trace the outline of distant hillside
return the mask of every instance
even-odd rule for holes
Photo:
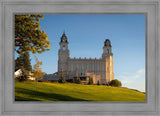
[[[36,85],[35,82],[24,82],[26,83],[16,81],[15,84],[15,100],[18,101],[140,101],[144,102],[145,100],[145,94],[141,92],[133,90],[127,88],[115,87],[111,87],[100,85],[90,85],[72,84],[69,83],[65,84],[55,83],[39,82],[38,85],[38,92],[34,91],[36,90],[35,85]]]

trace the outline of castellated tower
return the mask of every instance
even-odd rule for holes
[[[64,32],[61,38],[61,41],[59,42],[60,48],[58,52],[58,72],[64,71],[62,72],[67,72],[67,70],[68,66],[67,68],[68,63],[67,62],[70,56],[70,52],[68,48],[69,42],[68,44],[68,39],[65,34]]]
[[[105,68],[104,75],[105,79],[102,81],[106,82],[104,81],[109,82],[114,79],[113,64],[113,56],[111,43],[109,39],[106,39],[104,43],[103,50],[102,59],[104,62]]]

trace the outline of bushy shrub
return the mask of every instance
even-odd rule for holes
[[[81,80],[79,76],[77,80],[77,78],[73,78],[72,81],[73,83],[80,84],[81,82]]]
[[[50,83],[56,82],[58,81],[53,80],[49,80]]]
[[[38,80],[38,82],[43,82],[43,80]]]
[[[115,79],[116,80],[112,80],[109,84],[111,86],[119,87],[122,86],[121,82],[119,80]]]
[[[65,80],[68,82],[73,82],[73,79],[67,79],[69,80]]]
[[[51,81],[45,80],[38,80],[38,82],[49,82]]]

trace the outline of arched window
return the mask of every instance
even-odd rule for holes
[[[97,63],[97,71],[99,71],[99,65]]]
[[[103,75],[102,73],[101,78],[104,79],[104,74]]]
[[[104,64],[102,64],[102,71],[104,71]]]
[[[109,49],[107,49],[107,53],[109,54]]]
[[[61,69],[63,72],[63,65],[61,65]]]
[[[79,65],[77,63],[76,68],[79,69]]]
[[[73,64],[71,64],[71,71],[73,71]]]
[[[67,72],[67,65],[65,65],[65,69]]]
[[[82,71],[84,69],[84,65],[82,63]]]
[[[92,64],[92,71],[94,71],[94,64]]]
[[[87,69],[89,72],[89,64],[87,64]]]

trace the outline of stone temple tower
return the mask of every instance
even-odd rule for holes
[[[65,33],[65,31],[61,37],[61,39],[59,43],[60,47],[59,51],[58,52],[58,72],[59,72],[63,71],[64,73],[67,72],[67,67],[68,69],[67,64],[67,62],[70,56],[70,52],[68,48],[69,42],[68,44],[68,39]]]
[[[103,50],[102,59],[103,59],[105,63],[104,66],[105,66],[104,71],[104,75],[105,79],[101,81],[108,82],[109,82],[114,79],[113,64],[113,56],[111,43],[109,39],[106,39],[104,43]]]

